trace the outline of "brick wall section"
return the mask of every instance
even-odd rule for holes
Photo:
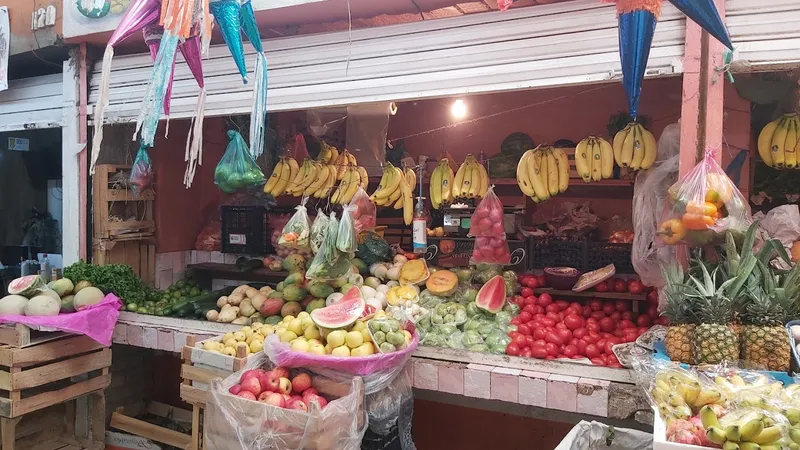
[[[108,421],[112,412],[119,407],[124,407],[127,414],[136,415],[146,404],[150,397],[153,388],[154,366],[153,362],[154,352],[150,349],[125,345],[113,344],[112,349],[111,383],[106,392],[106,412]]]
[[[195,250],[187,251],[165,252],[156,254],[156,264],[155,285],[156,289],[165,289],[174,283],[182,279],[187,265],[191,264],[211,262],[219,263],[234,264],[240,255],[230,254],[224,254],[220,252],[214,252]],[[229,285],[234,286],[238,286],[241,282],[226,280],[213,280],[212,286],[212,290],[217,290]]]

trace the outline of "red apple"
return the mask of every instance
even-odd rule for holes
[[[240,382],[246,379],[246,378],[255,377],[260,377],[264,372],[263,370],[255,369],[251,369],[253,370],[248,370],[244,372],[240,378]]]
[[[237,396],[250,400],[256,401],[257,399],[255,395],[251,392],[249,391],[243,390],[237,394]]]
[[[303,400],[310,411],[312,403],[316,403],[320,409],[324,408],[327,404],[327,400],[323,397],[316,394],[309,394],[304,397]]]
[[[229,388],[229,393],[236,395],[241,391],[241,385],[239,384],[235,384]]]
[[[292,385],[292,390],[297,393],[301,393],[310,388],[311,386],[311,378],[309,374],[305,373],[300,373],[294,377],[291,381]]]
[[[287,406],[288,409],[300,410],[301,411],[307,412],[308,408],[306,404],[301,400],[292,400]]]
[[[292,387],[291,381],[288,378],[282,377],[280,378],[279,379],[279,388],[278,392],[284,393],[286,394],[290,394]]]
[[[258,397],[262,393],[262,388],[259,380],[257,376],[251,376],[244,379],[241,384],[241,391],[248,391],[254,395],[254,397]]]
[[[261,402],[272,405],[283,409],[286,405],[286,401],[282,395],[274,392],[265,391],[259,397],[259,401],[263,401]]]
[[[285,404],[289,405],[288,404],[292,399],[292,397],[288,394],[283,393],[279,393],[279,395],[280,395],[284,398]]]
[[[304,397],[312,394],[319,395],[318,391],[314,388],[309,388],[302,392],[302,396]]]
[[[289,371],[287,368],[281,367],[277,367],[271,371],[277,374],[279,378],[289,378]]]
[[[263,390],[274,392],[279,392],[279,383],[280,377],[273,371],[268,371],[263,374],[260,378],[261,385]]]

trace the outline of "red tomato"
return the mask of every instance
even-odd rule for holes
[[[563,311],[569,307],[570,305],[570,303],[565,300],[559,300],[554,303],[557,304],[559,308],[559,311]]]
[[[615,323],[613,319],[609,318],[604,318],[599,321],[600,329],[604,332],[609,332],[613,331],[615,327]]]
[[[607,338],[603,337],[605,338],[602,338],[596,342],[596,346],[600,352],[601,353],[603,353],[607,340]]]
[[[535,288],[541,287],[538,281],[535,277],[532,277],[525,281],[525,286],[532,289],[537,289]]]
[[[561,309],[559,305],[555,303],[551,303],[545,307],[546,312],[550,312],[557,313],[561,311]]]
[[[521,334],[526,336],[531,335],[531,330],[529,326],[525,324],[520,324],[517,329],[517,331]]]
[[[532,336],[528,335],[526,337],[526,346],[528,347],[532,347],[536,339]]]
[[[609,285],[607,281],[604,281],[599,283],[593,288],[598,292],[608,292],[609,290]]]
[[[533,320],[537,320],[542,321],[540,320],[546,317],[544,313],[544,312],[540,313],[536,313],[538,314],[534,315]]]
[[[554,357],[558,355],[559,351],[558,345],[551,343],[548,342],[545,346],[548,355]]]
[[[629,280],[627,284],[627,290],[632,294],[640,294],[644,291],[644,287],[643,283],[639,280]]]
[[[518,316],[513,318],[512,318],[510,322],[511,325],[519,325],[521,322],[520,318]]]
[[[544,339],[546,332],[544,328],[535,328],[537,329],[533,330],[532,336],[536,339]]]
[[[602,309],[603,305],[602,301],[598,299],[594,299],[589,302],[589,306],[592,311],[599,311]]]
[[[596,322],[589,322],[587,321],[586,327],[587,331],[592,332],[599,332],[600,328],[598,323]]]
[[[518,276],[518,280],[520,284],[524,284],[531,276],[530,274],[521,274]]]
[[[511,302],[521,307],[524,306],[524,298],[520,296],[515,296]]]
[[[556,333],[562,342],[563,343],[568,343],[572,338],[572,332],[568,329],[558,329],[557,328]]]
[[[559,314],[559,313],[552,312],[548,312],[546,315],[547,318],[549,318],[554,321],[554,323],[560,322],[562,318],[561,317]]]
[[[648,302],[651,304],[657,305],[658,303],[658,292],[657,290],[653,290],[649,292],[648,293],[646,297]]]
[[[599,322],[601,320],[605,318],[606,318],[606,313],[602,311],[594,311],[591,316],[591,318],[592,318]]]
[[[612,362],[611,363],[607,363],[606,366],[610,368],[620,368],[624,367],[619,363],[616,363]]]
[[[614,289],[615,292],[622,293],[627,292],[627,284],[624,280],[620,279],[616,279],[618,280],[615,280],[613,285]]]
[[[544,339],[537,339],[536,341],[535,339],[533,346],[536,347],[545,347],[547,343]]]
[[[621,313],[618,311],[616,311],[610,315],[608,316],[617,323],[622,319]]]
[[[536,314],[545,314],[545,308],[537,304],[538,305],[533,305],[536,311]]]
[[[610,353],[605,356],[605,361],[607,365],[611,366],[612,364],[616,364],[621,366],[619,361],[617,357],[612,353]]]
[[[582,309],[582,316],[587,319],[592,316],[591,315],[593,311],[590,306],[584,306]]]
[[[610,315],[614,313],[616,310],[613,302],[608,302],[603,305],[602,310],[606,315]]]
[[[581,327],[574,330],[573,331],[573,337],[577,339],[581,339],[587,335],[589,331],[585,328]]]
[[[540,321],[543,326],[548,327],[554,327],[556,323],[556,322],[553,318],[549,317],[546,317],[540,320]]]
[[[511,356],[517,356],[520,354],[520,350],[519,346],[515,343],[514,344],[513,342],[508,344],[506,349],[506,353]]]
[[[652,321],[650,316],[648,315],[641,315],[636,319],[636,324],[640,327],[648,327],[652,325]]]
[[[539,286],[540,287],[545,287],[547,286],[546,279],[544,275],[536,275],[535,278],[536,279]]]
[[[530,314],[530,315],[532,319],[536,312],[535,306],[531,305],[525,305],[522,310],[522,312]]]
[[[616,311],[623,312],[628,311],[630,308],[630,304],[628,301],[624,300],[616,300],[615,305],[615,307]]]
[[[537,346],[530,349],[531,353],[531,357],[539,359],[543,359],[547,357],[548,353],[544,346],[541,347]]]
[[[605,359],[601,357],[590,358],[592,364],[600,366],[605,366]]]
[[[549,293],[542,293],[538,298],[538,304],[543,307],[547,307],[549,305],[553,303],[553,300]]]
[[[588,345],[586,341],[582,339],[579,339],[576,346],[580,355],[585,355],[585,351],[587,346]]]
[[[583,306],[581,303],[577,302],[572,302],[569,304],[569,308],[574,309],[580,314],[583,308]]]
[[[618,338],[622,338],[625,335],[626,331],[619,328],[616,328],[612,334],[614,336]]]
[[[653,320],[657,319],[659,315],[658,313],[658,309],[657,305],[649,305],[647,308],[646,314]]]
[[[554,360],[558,357],[556,356],[549,355],[544,359],[547,360]]]
[[[581,328],[585,325],[585,320],[580,316],[576,314],[568,314],[564,319],[564,324],[571,330],[575,330]]]
[[[600,340],[601,336],[597,332],[593,331],[590,330],[587,334],[587,335],[582,339],[588,343],[586,344],[595,344]]]
[[[528,287],[525,287],[520,290],[520,295],[525,298],[532,297],[534,294],[533,289],[532,289]]]
[[[569,342],[567,345],[571,345],[577,347],[579,339],[577,339],[573,337]]]
[[[533,316],[532,314],[528,312],[523,310],[518,316],[520,320],[523,324],[528,322],[532,320]]]
[[[623,330],[632,329],[630,328],[634,328],[637,326],[630,320],[624,319],[619,322],[619,323],[618,327]]]
[[[516,336],[520,335],[520,333],[519,332],[515,330],[508,333],[508,335],[513,341]]]
[[[562,321],[563,322],[557,322],[555,326],[556,329],[568,329],[567,325]]]
[[[549,343],[557,345],[561,345],[564,343],[560,336],[555,332],[548,332],[545,337],[545,341]]]
[[[625,333],[625,334],[622,339],[626,342],[635,342],[639,335],[638,333],[629,331],[630,332]]]
[[[637,335],[640,335],[648,331],[649,327],[639,327],[637,330]]]
[[[616,338],[611,338],[606,341],[606,342],[603,348],[604,353],[608,355],[613,354],[612,348],[613,346],[618,344],[619,342]]]
[[[522,348],[526,346],[527,342],[526,337],[525,335],[519,334],[513,338],[513,343],[517,344],[520,348]]]
[[[586,319],[586,323],[589,324],[591,323],[598,324],[598,319],[594,317],[590,317]]]
[[[578,348],[575,346],[571,345],[567,345],[564,350],[564,356],[571,358],[572,358],[578,354]]]
[[[534,305],[536,305],[537,301],[537,298],[534,296],[529,296],[531,297],[526,297],[524,298],[524,302],[525,306]]]
[[[530,348],[525,348],[520,351],[520,356],[529,358],[532,357],[532,349]]]
[[[623,311],[621,318],[624,320],[632,320],[633,314],[633,313],[629,311],[625,311],[624,313]]]
[[[660,316],[656,321],[657,324],[664,326],[669,326],[670,323],[668,318],[665,316]]]
[[[586,347],[585,351],[585,355],[591,359],[600,356],[600,352],[597,346],[593,344],[588,344]]]

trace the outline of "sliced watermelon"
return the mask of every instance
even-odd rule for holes
[[[40,275],[29,275],[14,280],[8,285],[8,294],[20,295],[31,298],[47,285],[45,281]]]
[[[480,308],[495,314],[503,310],[506,300],[506,291],[505,280],[501,275],[497,275],[486,282],[479,291],[476,297],[476,305]]]
[[[336,329],[348,326],[360,318],[365,308],[365,302],[358,287],[352,287],[337,303],[321,308],[316,309],[311,312],[311,317],[314,323],[321,327],[331,329]]]

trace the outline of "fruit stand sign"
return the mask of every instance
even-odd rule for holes
[[[8,137],[8,151],[30,151],[30,145],[29,147],[30,139],[25,138]]]

